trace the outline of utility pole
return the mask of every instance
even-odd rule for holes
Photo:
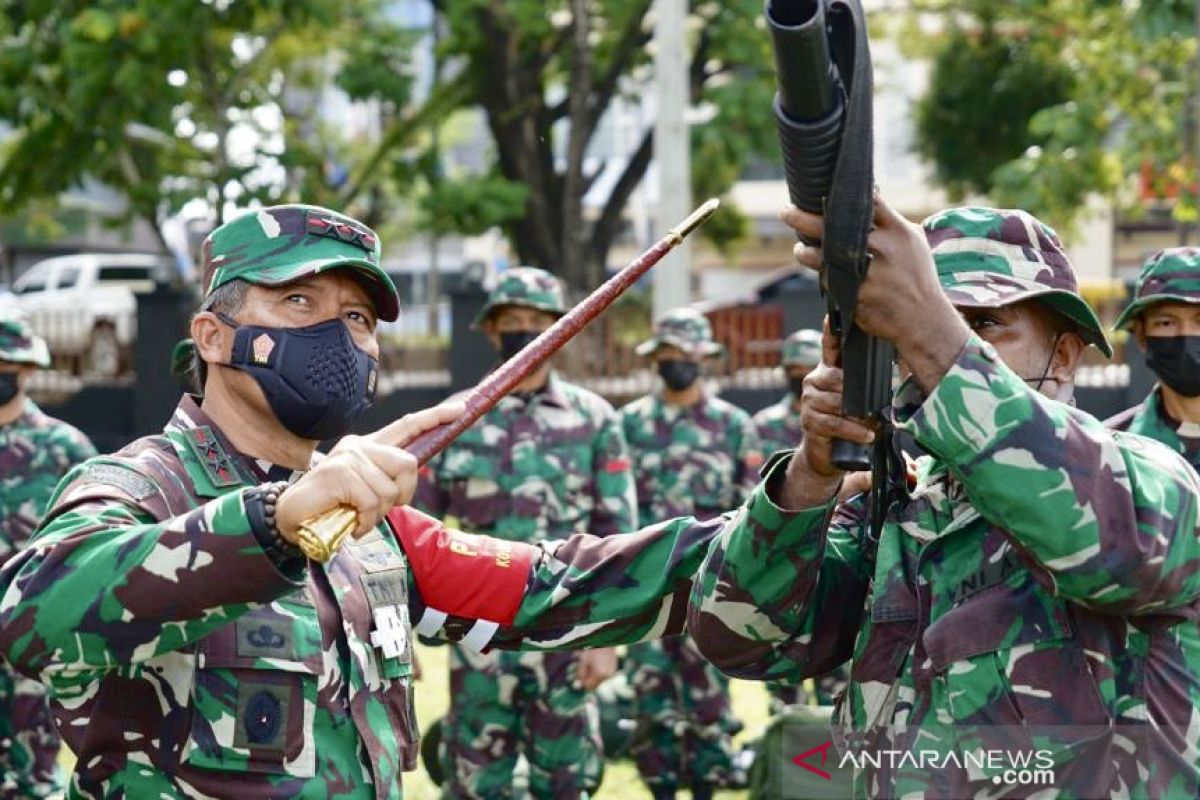
[[[653,145],[659,185],[655,230],[656,237],[660,237],[690,213],[692,205],[690,182],[690,151],[688,129],[685,116],[690,103],[688,73],[689,61],[686,42],[687,0],[655,0],[655,25],[654,30],[657,115]],[[691,301],[690,246],[686,241],[670,253],[653,270],[653,312],[656,319],[670,309],[687,304]]]

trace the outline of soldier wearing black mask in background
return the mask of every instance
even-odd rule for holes
[[[1181,247],[1163,250],[1150,257],[1143,266],[1136,285],[1134,299],[1118,318],[1116,328],[1130,329],[1145,354],[1147,365],[1158,375],[1159,383],[1142,403],[1108,420],[1109,427],[1151,437],[1175,449],[1200,472],[1200,248]]]
[[[637,348],[638,355],[652,359],[663,388],[630,403],[619,411],[633,461],[638,500],[639,523],[663,518],[662,514],[710,518],[741,503],[756,482],[763,455],[752,420],[746,412],[707,392],[701,379],[704,361],[722,354],[708,319],[694,309],[673,309],[656,323],[653,336]],[[646,642],[629,647],[628,678],[637,693],[637,717],[648,724],[648,732],[634,745],[633,754],[642,777],[657,799],[674,797],[679,788],[689,788],[695,799],[711,798],[714,787],[738,784],[741,777],[732,765],[731,731],[736,727],[729,704],[728,681],[697,652],[689,637],[685,635],[657,642]]]

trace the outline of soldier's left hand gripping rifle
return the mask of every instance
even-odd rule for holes
[[[833,462],[843,470],[872,470],[871,513],[872,537],[877,537],[889,504],[904,495],[906,484],[904,462],[884,412],[890,401],[894,350],[890,342],[865,334],[854,322],[857,295],[871,262],[867,244],[874,213],[872,110],[872,69],[864,14],[859,0],[767,0],[765,14],[773,45],[778,91],[773,104],[791,203],[803,210],[824,216],[822,287],[832,330],[840,339],[843,376],[843,411],[847,416],[876,418],[882,426],[872,453],[852,442],[834,441]]]
[[[716,211],[720,201],[710,198],[648,250],[608,280],[514,356],[492,372],[470,391],[464,401],[466,413],[455,421],[431,429],[405,446],[420,464],[425,464],[471,426],[525,378],[537,369],[686,237]],[[308,558],[321,562],[328,561],[346,537],[357,528],[357,511],[344,505],[302,523],[298,531],[301,548]]]

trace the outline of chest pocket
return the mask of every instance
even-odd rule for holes
[[[314,776],[316,758],[313,727],[322,662],[320,633],[316,613],[304,589],[295,594],[249,613],[206,637],[197,644],[197,665],[192,692],[193,713],[190,735],[182,754],[187,765],[208,769],[285,774],[302,778]]]
[[[438,465],[437,479],[448,496],[447,514],[456,518],[468,529],[488,529],[508,513],[509,503],[501,488],[500,479],[506,445],[488,446],[477,440],[464,441],[459,439]]]
[[[976,743],[984,748],[1017,745],[1033,749],[1033,739],[1052,746],[1060,760],[1073,748],[1108,732],[1112,722],[1087,659],[1076,639],[1073,618],[1066,604],[1043,593],[1028,573],[1021,573],[1010,580],[966,599],[929,625],[922,639],[936,677],[944,691],[944,700],[964,745]]]

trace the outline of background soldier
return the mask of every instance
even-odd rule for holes
[[[920,230],[879,199],[868,247],[874,258],[857,297],[856,320],[866,332],[892,341],[910,376],[894,395],[892,419],[925,450],[910,501],[892,506],[877,538],[870,535],[861,499],[837,505],[836,492],[844,474],[830,462],[833,437],[868,443],[875,431],[841,414],[837,340],[826,336],[822,364],[805,383],[805,441],[791,458],[771,465],[758,491],[711,551],[697,579],[687,627],[705,655],[739,677],[799,680],[852,659],[850,683],[834,715],[839,749],[866,755],[890,750],[931,752],[923,765],[887,760],[861,761],[856,797],[1064,796],[1196,797],[1200,764],[1193,731],[1200,714],[1200,644],[1195,633],[1200,604],[1200,479],[1181,456],[1144,437],[1115,432],[1071,405],[1075,373],[1088,343],[1111,354],[1099,321],[1078,292],[1073,269],[1056,234],[1026,212],[969,207],[936,214]],[[1021,753],[1052,775],[1052,786],[1020,784],[1012,775]],[[821,219],[791,208],[783,217],[804,237],[821,238]],[[820,251],[798,244],[800,263],[818,269]],[[972,762],[963,754],[996,753]]]
[[[617,416],[608,401],[557,376],[546,363],[430,463],[423,472],[415,502],[433,516],[452,518],[459,527],[508,540],[535,543],[586,531],[601,536],[635,530],[635,503],[629,457]],[[530,767],[529,787],[535,797],[572,798],[596,790],[603,766],[596,702],[590,691],[615,672],[617,658],[612,648],[556,653],[477,652],[455,645],[450,660],[450,709],[444,729],[447,783],[444,790],[451,797],[494,798],[511,796],[513,773],[520,753]],[[505,272],[475,321],[506,361],[566,312],[561,282],[545,270],[526,267]]]
[[[30,375],[38,368],[48,367],[51,361],[45,341],[35,335],[26,322],[9,312],[0,312],[0,565],[6,562],[27,542],[38,525],[59,480],[77,464],[96,454],[93,446],[83,433],[66,423],[43,414],[25,392]],[[52,721],[42,685],[15,672],[6,666],[0,666],[0,798],[46,797],[62,789],[56,762],[61,739]]]
[[[1160,381],[1142,403],[1108,420],[1107,424],[1115,429],[1145,435],[1165,444],[1181,454],[1200,472],[1200,248],[1181,247],[1160,251],[1146,260],[1136,284],[1134,299],[1116,320],[1116,328],[1131,329],[1151,368]]]
[[[145,437],[112,456],[91,459],[65,478],[35,539],[0,569],[0,654],[17,669],[48,684],[54,716],[77,759],[71,794],[97,797],[400,798],[400,772],[414,767],[417,753],[411,681],[413,632],[457,638],[478,648],[565,649],[614,644],[681,631],[691,576],[724,521],[675,520],[607,541],[585,535],[534,545],[460,533],[404,505],[416,489],[416,460],[401,447],[422,431],[465,413],[460,403],[411,414],[368,437],[344,436],[326,457],[313,458],[318,440],[341,437],[371,400],[377,371],[376,319],[395,320],[400,300],[381,263],[375,232],[329,210],[291,204],[248,213],[215,229],[203,246],[204,302],[190,324],[203,398],[185,397],[162,435]],[[307,561],[298,547],[300,522],[343,504],[357,510],[359,528],[326,564]]]
[[[737,506],[755,484],[763,455],[749,414],[706,391],[700,381],[702,361],[722,353],[707,319],[694,309],[674,309],[656,323],[652,338],[638,346],[637,353],[652,358],[664,385],[662,391],[631,402],[619,412],[633,459],[640,525],[684,514],[706,520]],[[639,717],[650,726],[632,751],[642,777],[657,798],[674,797],[679,787],[690,786],[695,798],[711,797],[714,786],[734,782],[730,736],[737,726],[729,704],[728,680],[700,656],[686,635],[633,646],[629,651],[629,681],[638,694]]]

